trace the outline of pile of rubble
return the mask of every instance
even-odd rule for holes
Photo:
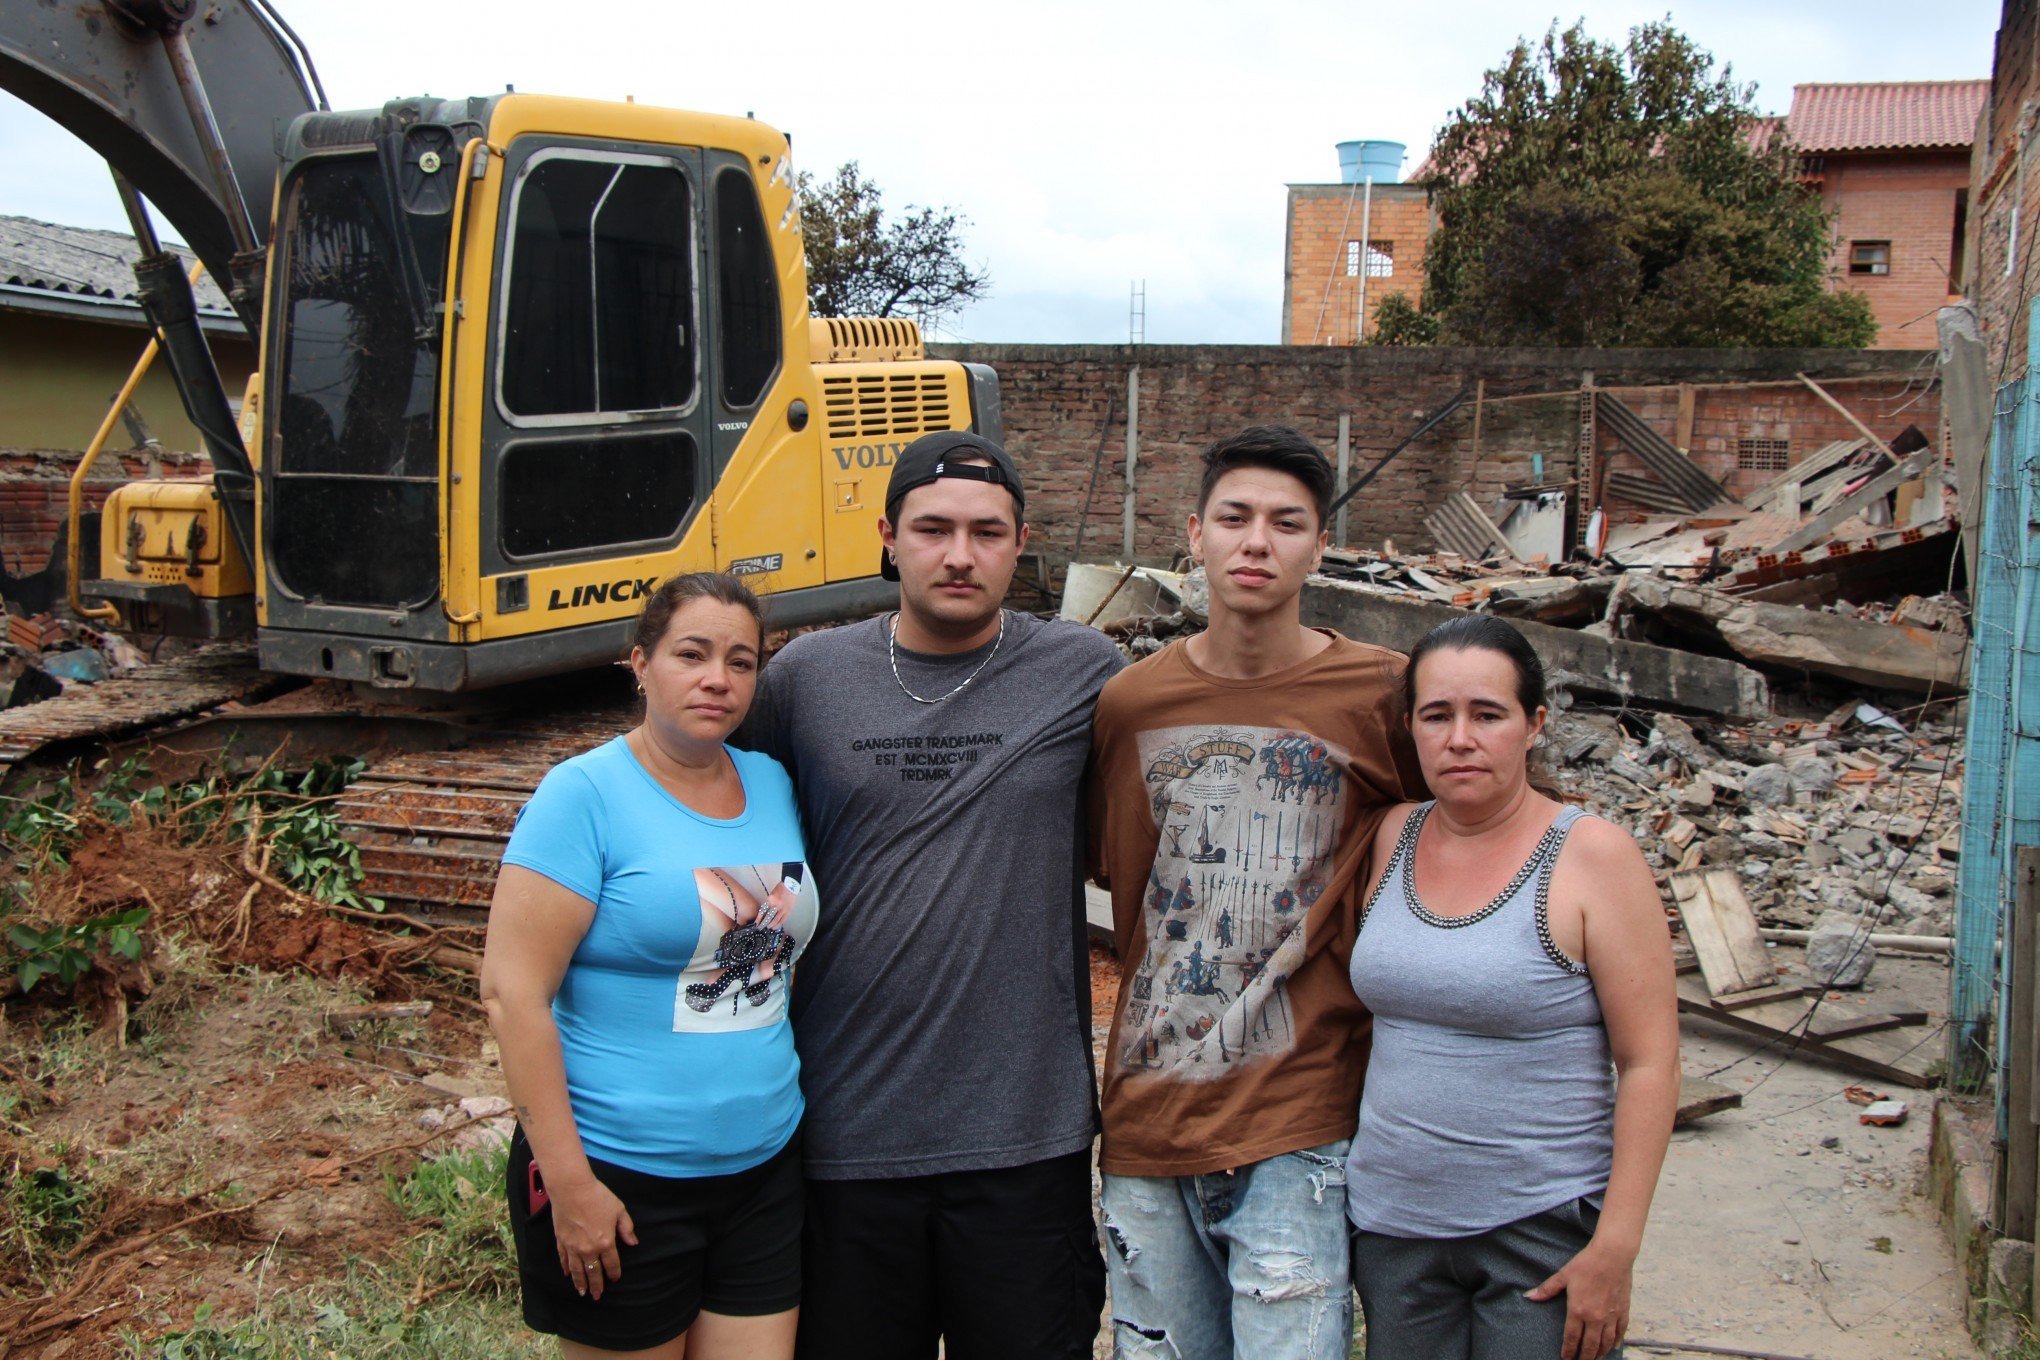
[[[75,685],[90,685],[149,664],[149,658],[120,635],[46,613],[26,616],[9,611],[0,615],[5,624],[4,640],[0,640],[0,709],[18,707],[48,699]]]
[[[1546,762],[1563,794],[1630,830],[1659,874],[1704,867],[1734,867],[1762,925],[1798,931],[1813,927],[1824,912],[1839,911],[1881,933],[1942,939],[1952,932],[1954,864],[1962,789],[1960,704],[1936,704],[1895,717],[1867,703],[1849,702],[1822,720],[1778,719],[1741,726],[1689,723],[1674,715],[1637,710],[1603,711],[1568,706],[1562,695],[1545,734]]]

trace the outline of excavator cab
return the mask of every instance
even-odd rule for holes
[[[716,567],[752,577],[777,628],[850,616],[884,606],[875,526],[892,457],[919,433],[958,427],[1000,436],[997,380],[989,369],[927,359],[910,321],[811,319],[789,148],[784,136],[751,119],[513,93],[466,100],[402,99],[366,112],[291,106],[283,79],[225,85],[271,91],[273,211],[239,231],[231,194],[193,192],[205,173],[234,188],[262,161],[249,108],[192,119],[197,154],[166,136],[93,139],[93,118],[68,118],[156,203],[185,207],[187,240],[233,273],[232,296],[259,335],[260,369],[235,413],[217,392],[186,398],[218,469],[211,483],[122,487],[102,515],[101,580],[82,585],[139,627],[222,636],[252,628],[264,669],[450,693],[601,664],[624,655],[641,598],[672,573]],[[104,0],[122,21],[89,40],[116,45],[142,85],[202,83],[203,53],[289,52],[264,10],[217,0],[202,23],[176,19],[182,0]],[[0,22],[0,81],[37,102],[21,71],[79,59],[9,33],[11,23],[58,24],[87,4]],[[151,308],[182,386],[202,390],[211,367],[195,328],[178,329],[184,291]],[[143,289],[172,295],[182,276],[159,265]],[[161,41],[167,76],[135,48]],[[65,120],[66,98],[40,102]]]

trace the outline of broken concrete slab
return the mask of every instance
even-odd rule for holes
[[[1585,695],[1719,716],[1754,718],[1768,715],[1771,700],[1767,683],[1758,672],[1732,661],[1648,644],[1615,640],[1526,620],[1514,622],[1538,651],[1549,672],[1561,673],[1568,688]],[[1454,607],[1384,593],[1353,583],[1315,576],[1306,584],[1301,601],[1304,623],[1333,627],[1355,639],[1406,652],[1436,625],[1470,612]]]
[[[1494,586],[1488,594],[1489,611],[1502,617],[1534,619],[1539,622],[1558,624],[1582,624],[1599,617],[1614,583],[1610,577],[1578,578],[1555,576],[1513,581]]]
[[[1705,588],[1636,575],[1625,577],[1617,597],[1622,608],[1654,615],[1667,623],[1713,635],[1750,662],[1815,672],[1869,685],[1943,694],[1964,689],[1967,640],[1960,635],[1848,618],[1816,610],[1744,600]]]

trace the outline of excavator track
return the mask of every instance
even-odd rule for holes
[[[0,793],[28,797],[81,762],[139,754],[161,778],[183,778],[220,763],[244,769],[278,754],[288,763],[328,756],[361,755],[371,763],[334,804],[344,833],[359,848],[365,875],[362,890],[424,919],[462,924],[483,924],[503,848],[523,804],[550,768],[627,730],[638,717],[628,685],[620,675],[583,675],[546,687],[475,697],[445,708],[396,706],[258,669],[253,647],[214,644],[188,655],[0,714]]]
[[[627,695],[604,694],[492,724],[491,730],[455,750],[415,752],[376,762],[345,790],[335,807],[346,836],[359,848],[365,875],[362,891],[405,906],[409,913],[437,923],[483,924],[500,859],[519,811],[548,770],[561,761],[598,746],[633,726],[637,714]]]
[[[164,663],[143,667],[89,686],[78,685],[42,702],[0,712],[0,788],[17,795],[34,783],[36,776],[102,750],[108,742],[154,729],[234,703],[248,703],[303,684],[298,678],[261,672],[252,646],[214,644]]]

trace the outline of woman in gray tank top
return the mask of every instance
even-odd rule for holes
[[[1350,972],[1356,994],[1374,1012],[1373,1051],[1346,1177],[1355,1281],[1365,1311],[1368,1360],[1594,1360],[1617,1354],[1628,1320],[1631,1273],[1675,1114],[1679,1079],[1676,1005],[1669,933],[1653,876],[1626,832],[1532,790],[1527,761],[1545,720],[1543,667],[1520,633],[1502,620],[1473,615],[1440,626],[1414,649],[1404,682],[1411,728],[1434,801],[1391,811],[1377,838],[1374,862],[1382,867],[1363,914]]]

